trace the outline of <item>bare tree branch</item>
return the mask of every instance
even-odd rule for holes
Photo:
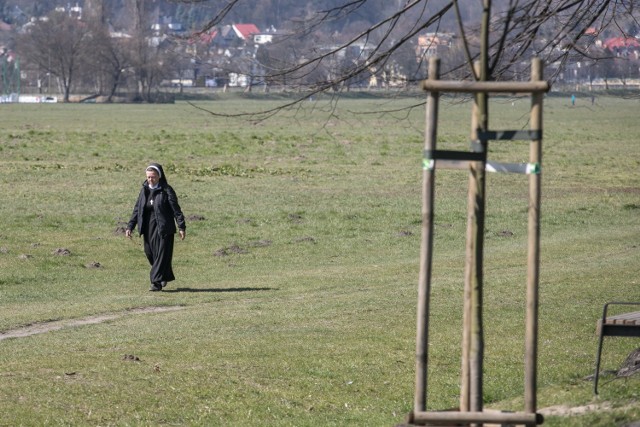
[[[321,6],[311,13],[311,4],[293,21],[295,30],[266,48],[260,74],[252,76],[262,81],[285,81],[288,87],[297,87],[301,90],[299,98],[282,106],[288,108],[319,93],[345,89],[354,81],[363,81],[369,75],[381,75],[398,64],[397,58],[403,50],[417,50],[417,38],[428,31],[438,33],[457,32],[459,56],[448,58],[442,77],[452,76],[480,78],[474,74],[472,64],[479,57],[482,44],[479,19],[482,3],[456,0],[388,0],[393,5],[379,11],[378,20],[331,46],[327,42],[324,46],[305,41],[320,34],[327,34],[326,29],[382,4],[376,0],[334,0],[326,7]],[[554,66],[551,79],[559,75],[565,66],[583,58],[595,61],[611,56],[605,52],[593,50],[589,45],[594,41],[586,36],[587,30],[603,32],[606,26],[617,25],[620,33],[624,33],[630,22],[638,22],[633,6],[636,1],[624,0],[493,0],[487,46],[489,58],[485,68],[488,80],[508,80],[522,73],[531,57],[538,56]],[[201,29],[200,34],[222,23],[240,1],[228,0]],[[404,77],[406,84],[425,78],[428,72],[423,56],[416,58],[413,67]],[[348,48],[358,46],[356,56],[343,59]],[[177,0],[186,3],[203,3],[203,0]],[[278,42],[282,47],[281,52],[276,55]],[[459,74],[464,69],[470,70],[465,74]]]

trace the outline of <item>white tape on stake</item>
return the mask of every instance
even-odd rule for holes
[[[433,170],[435,166],[435,163],[433,159],[423,159],[423,170]]]
[[[541,168],[540,163],[528,163],[527,166],[527,174],[540,174],[541,172]]]
[[[540,165],[537,163],[504,163],[487,161],[485,168],[487,172],[505,173],[532,174],[540,174]],[[435,161],[432,159],[423,159],[423,170],[434,170],[436,167],[444,169],[468,170],[472,162],[464,160],[451,160],[439,159]]]
[[[486,167],[486,171],[491,172],[516,173],[525,174],[527,173],[527,164],[523,163],[507,163],[491,162],[487,162]]]
[[[517,173],[522,174],[540,174],[540,168],[539,164],[535,163],[506,163],[492,162],[488,161],[486,165],[486,171],[491,172]]]

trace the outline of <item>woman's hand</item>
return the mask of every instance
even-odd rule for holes
[[[180,239],[183,240],[185,239],[186,234],[186,230],[180,229],[179,231]]]
[[[127,238],[131,238],[132,236],[132,231],[130,229],[126,229],[125,234],[125,235]]]

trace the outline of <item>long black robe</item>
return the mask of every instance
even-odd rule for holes
[[[168,282],[176,280],[172,269],[172,259],[174,244],[174,233],[162,235],[159,230],[154,212],[153,203],[155,192],[160,191],[159,189],[149,191],[144,207],[142,233],[144,237],[144,252],[151,266],[150,275],[150,282],[158,287],[162,281]]]

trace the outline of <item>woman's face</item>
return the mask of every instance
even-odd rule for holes
[[[159,180],[159,176],[157,172],[153,171],[146,171],[146,179],[149,185],[149,186],[154,187],[158,184]]]

